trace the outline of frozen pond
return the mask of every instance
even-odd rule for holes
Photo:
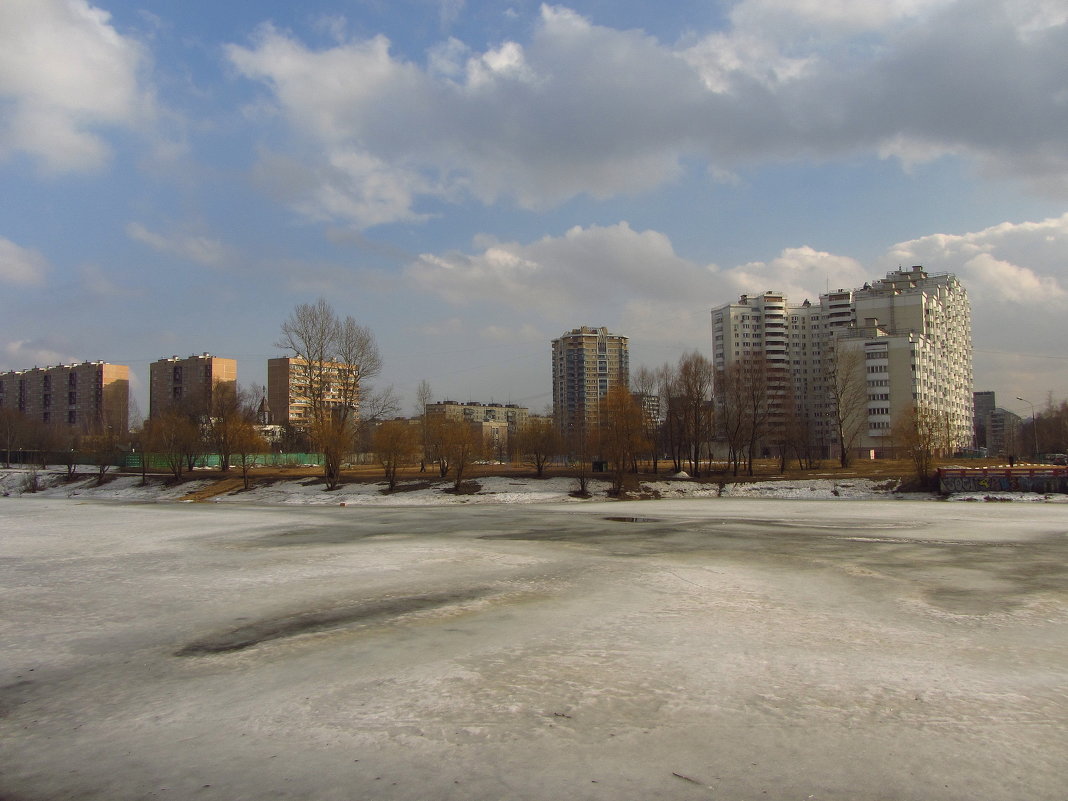
[[[1058,505],[725,499],[517,506],[255,508],[231,504],[130,504],[9,497],[0,503],[0,800],[71,799],[408,799],[850,799],[1064,799],[1068,780],[1068,514]]]

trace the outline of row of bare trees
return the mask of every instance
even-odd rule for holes
[[[1055,402],[1051,396],[1046,399],[1045,408],[1035,412],[1033,419],[1025,420],[1020,428],[1017,440],[1022,450],[1035,452],[1031,455],[1046,454],[1068,454],[1068,401]]]
[[[234,382],[222,382],[213,387],[210,404],[207,408],[187,403],[178,403],[168,406],[159,414],[145,421],[139,431],[135,433],[134,446],[140,448],[143,477],[154,458],[162,461],[175,479],[180,479],[187,471],[191,471],[204,453],[218,454],[221,472],[228,472],[234,465],[240,470],[246,489],[249,485],[249,473],[259,455],[270,449],[260,431],[257,418],[260,395],[256,387],[239,388]]]
[[[8,407],[0,407],[0,449],[4,466],[10,468],[14,457],[18,457],[22,463],[44,467],[48,464],[64,464],[69,475],[73,475],[78,465],[90,464],[96,468],[100,481],[108,470],[119,458],[125,443],[120,441],[119,435],[106,420],[95,421],[87,426],[74,427],[59,423],[48,423],[31,419],[18,410]]]

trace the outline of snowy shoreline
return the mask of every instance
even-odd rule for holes
[[[317,477],[259,480],[247,491],[238,486],[201,498],[193,497],[225,479],[214,477],[173,484],[160,476],[152,476],[144,486],[139,475],[121,474],[109,475],[101,486],[88,467],[69,480],[65,469],[38,470],[0,469],[0,497],[72,498],[140,502],[203,502],[262,505],[414,506],[567,503],[613,500],[608,494],[609,482],[599,479],[589,480],[589,498],[575,497],[576,479],[562,476],[539,479],[526,477],[490,476],[473,479],[478,491],[454,494],[451,480],[400,482],[396,491],[387,493],[384,482],[355,482],[327,492]],[[898,493],[898,481],[882,479],[835,478],[759,481],[733,483],[703,482],[686,478],[642,479],[639,491],[622,500],[655,500],[717,497],[792,500],[870,500],[875,499],[942,500],[936,493]],[[1067,495],[1018,493],[957,493],[943,500],[957,501],[1068,503]],[[29,477],[35,471],[38,489],[32,493],[25,488]]]

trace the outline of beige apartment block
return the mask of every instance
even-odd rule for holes
[[[850,360],[866,388],[865,419],[857,449],[859,455],[892,448],[892,422],[915,404],[945,414],[953,448],[965,447],[973,436],[973,402],[970,304],[965,289],[952,274],[930,274],[920,266],[889,272],[886,277],[854,290],[837,289],[820,296],[817,303],[791,304],[782,292],[769,291],[759,295],[742,295],[739,301],[712,309],[713,364],[719,372],[744,359],[764,360],[768,371],[768,407],[773,421],[787,411],[781,404],[792,401],[796,415],[810,427],[812,440],[823,456],[837,455],[840,447],[828,402],[827,366],[835,350],[859,352]]]
[[[463,403],[446,400],[425,405],[426,421],[431,424],[435,421],[461,421],[472,425],[482,438],[487,458],[504,459],[509,452],[510,444],[518,432],[526,427],[529,417],[529,409],[515,404],[505,404],[470,402]]]
[[[70,426],[82,431],[109,429],[117,435],[125,435],[128,430],[129,398],[129,367],[99,361],[0,373],[0,407],[16,408],[31,419],[51,424]]]
[[[459,402],[447,400],[428,404],[425,409],[427,419],[462,420],[470,422],[505,422],[513,432],[526,426],[529,416],[529,409],[518,405],[474,402]]]
[[[207,353],[181,358],[177,356],[158,360],[150,365],[150,418],[156,417],[173,404],[205,414],[211,411],[213,394],[220,385],[226,385],[235,390],[237,385],[237,362],[233,359],[217,357]]]
[[[599,418],[599,403],[612,387],[627,387],[629,383],[629,358],[627,337],[609,333],[606,327],[584,327],[571,330],[552,342],[553,398],[553,416],[559,429],[565,437],[590,430],[597,425]]]
[[[310,423],[310,408],[309,393],[311,384],[314,379],[306,361],[291,356],[268,359],[267,394],[267,404],[271,413],[271,423],[278,425],[289,425],[305,429]],[[358,391],[355,398],[346,399],[342,389],[359,371],[358,366],[339,363],[326,363],[325,368],[325,402],[327,406],[340,406],[347,403],[358,413]]]

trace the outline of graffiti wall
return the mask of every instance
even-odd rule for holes
[[[957,492],[1025,492],[1048,493],[1068,493],[1068,475],[1063,471],[1015,471],[993,472],[962,470],[939,470],[940,491],[947,494]]]

